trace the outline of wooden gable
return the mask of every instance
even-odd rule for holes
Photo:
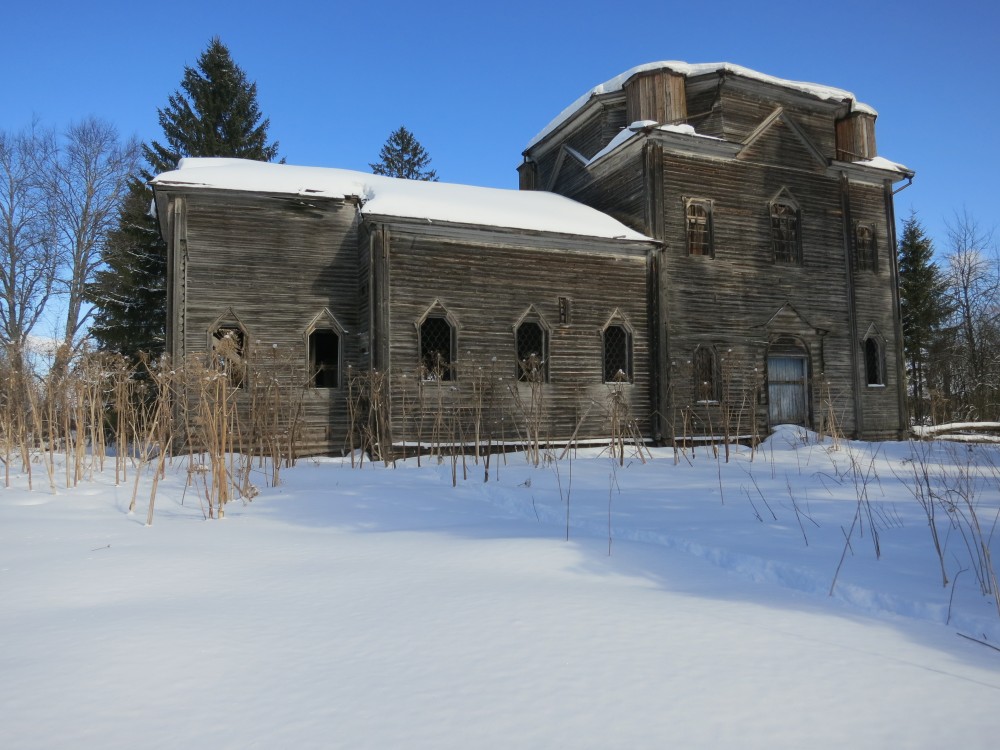
[[[783,165],[813,170],[825,169],[829,162],[794,119],[781,107],[777,107],[744,141],[737,159],[741,160]]]

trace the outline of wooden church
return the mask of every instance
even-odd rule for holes
[[[400,180],[348,171],[222,159],[189,159],[152,181],[161,228],[168,247],[168,353],[175,361],[224,355],[236,386],[251,391],[247,363],[282,358],[284,384],[298,395],[296,438],[299,452],[341,451],[356,444],[358,427],[377,402],[376,437],[382,451],[445,442],[483,445],[606,440],[615,435],[655,442],[760,436],[775,424],[791,423],[868,438],[895,438],[905,431],[905,394],[895,246],[894,192],[913,179],[912,171],[876,155],[874,110],[841,89],[774,78],[732,64],[661,62],[636,67],[586,93],[541,131],[523,152],[519,191]]]

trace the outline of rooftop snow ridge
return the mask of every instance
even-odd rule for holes
[[[618,238],[633,241],[653,241],[601,212],[565,197],[545,191],[523,191],[401,179],[341,169],[290,165],[229,158],[184,158],[176,169],[159,175],[152,180],[154,187],[183,187],[286,194],[312,197],[347,198],[353,196],[363,199],[362,214],[467,224],[603,238]]]

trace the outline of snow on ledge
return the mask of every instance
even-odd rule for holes
[[[678,61],[659,61],[636,66],[592,88],[567,107],[528,143],[526,150],[532,148],[587,104],[591,98],[604,94],[620,91],[626,81],[636,74],[658,70],[668,70],[686,77],[725,72],[807,94],[822,100],[845,101],[850,103],[851,111],[877,115],[876,109],[858,101],[853,93],[842,89],[813,83],[778,78],[738,65],[726,62],[694,64]]]
[[[882,157],[877,156],[870,159],[851,162],[857,165],[898,172],[905,174],[909,174],[913,171],[903,165],[889,160]]]
[[[477,225],[593,237],[645,241],[653,241],[603,213],[565,197],[544,191],[522,191],[400,179],[341,169],[289,165],[228,158],[183,158],[175,171],[163,173],[152,180],[153,186],[197,188],[288,194],[305,197],[358,198],[362,201],[361,214]]]

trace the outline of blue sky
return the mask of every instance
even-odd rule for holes
[[[81,116],[96,115],[145,140],[160,138],[156,112],[179,85],[185,63],[192,66],[213,35],[219,35],[251,79],[258,82],[260,103],[287,162],[367,170],[389,132],[404,123],[426,147],[442,180],[514,189],[521,150],[537,131],[587,89],[637,64],[667,59],[701,62],[731,61],[772,75],[846,88],[879,111],[877,135],[879,154],[917,170],[915,183],[897,196],[897,217],[915,209],[940,251],[946,249],[945,222],[964,209],[989,227],[997,223],[998,157],[1000,12],[991,0],[955,0],[949,3],[842,0],[838,3],[784,2],[641,3],[579,2],[375,2],[236,3],[177,0],[171,3],[103,2],[18,2],[5,10],[4,81],[0,107],[0,129],[17,130],[39,117],[43,124],[61,128]]]

